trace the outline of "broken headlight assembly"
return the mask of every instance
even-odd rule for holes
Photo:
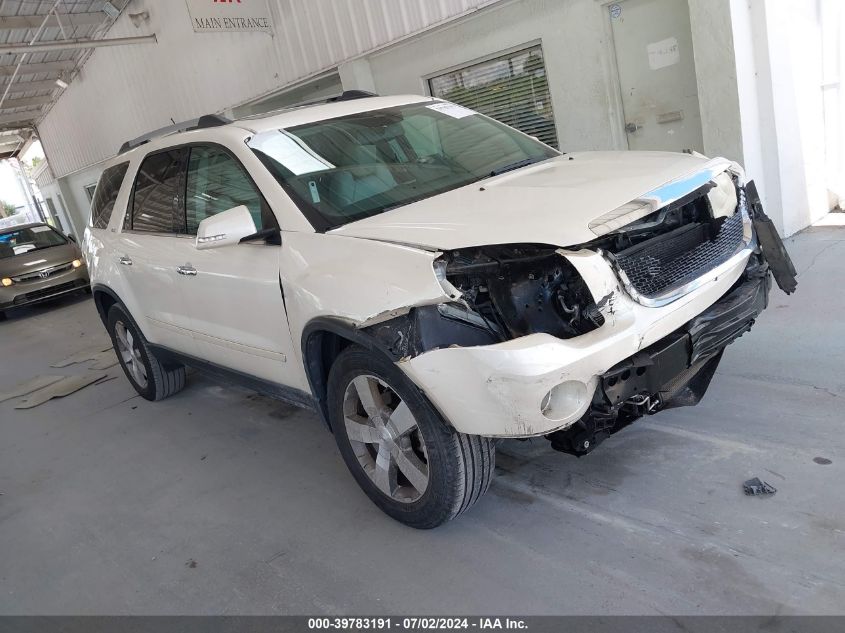
[[[442,317],[460,320],[487,329],[502,341],[537,333],[546,333],[562,339],[571,338],[594,330],[604,325],[604,316],[583,280],[569,261],[550,246],[520,244],[461,249],[444,254],[434,262],[435,274],[446,292],[453,301],[437,307]]]

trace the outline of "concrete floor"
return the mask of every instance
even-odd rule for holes
[[[633,425],[581,460],[552,452],[545,441],[503,443],[498,454],[498,473],[489,493],[470,513],[442,528],[425,532],[410,530],[384,516],[361,493],[343,465],[332,439],[313,414],[196,377],[180,395],[155,405],[136,397],[117,366],[109,371],[118,378],[27,411],[14,411],[12,401],[0,405],[0,614],[460,613],[465,614],[726,614],[845,613],[845,413],[845,297],[841,265],[845,258],[845,228],[810,229],[789,243],[801,275],[798,293],[790,297],[774,291],[769,309],[752,332],[730,347],[706,398],[699,407],[666,412]],[[36,374],[54,372],[49,365],[106,337],[90,300],[83,298],[14,314],[0,326],[0,391]],[[772,498],[745,498],[740,483],[757,475],[779,488]],[[83,374],[85,364],[57,371]]]

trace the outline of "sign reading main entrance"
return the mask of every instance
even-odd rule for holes
[[[273,33],[273,26],[271,16],[266,0],[186,0],[194,32],[226,32],[245,31],[264,32]]]

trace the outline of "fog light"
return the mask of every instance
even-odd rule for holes
[[[78,260],[73,260],[72,263],[73,268],[78,268],[82,265],[82,261],[77,259]]]
[[[583,406],[588,397],[587,386],[579,381],[568,381],[559,384],[552,388],[544,397],[541,402],[541,412],[548,420],[563,420],[577,413]]]
[[[13,285],[14,282],[9,278],[3,278],[0,281],[4,287],[9,287],[9,286]]]

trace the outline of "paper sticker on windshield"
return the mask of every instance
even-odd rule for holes
[[[474,111],[459,105],[450,103],[436,103],[426,106],[428,108],[449,116],[456,119],[460,119],[477,113]]]
[[[51,230],[49,226],[35,226],[37,227],[32,227],[30,230],[34,233],[46,232]]]

